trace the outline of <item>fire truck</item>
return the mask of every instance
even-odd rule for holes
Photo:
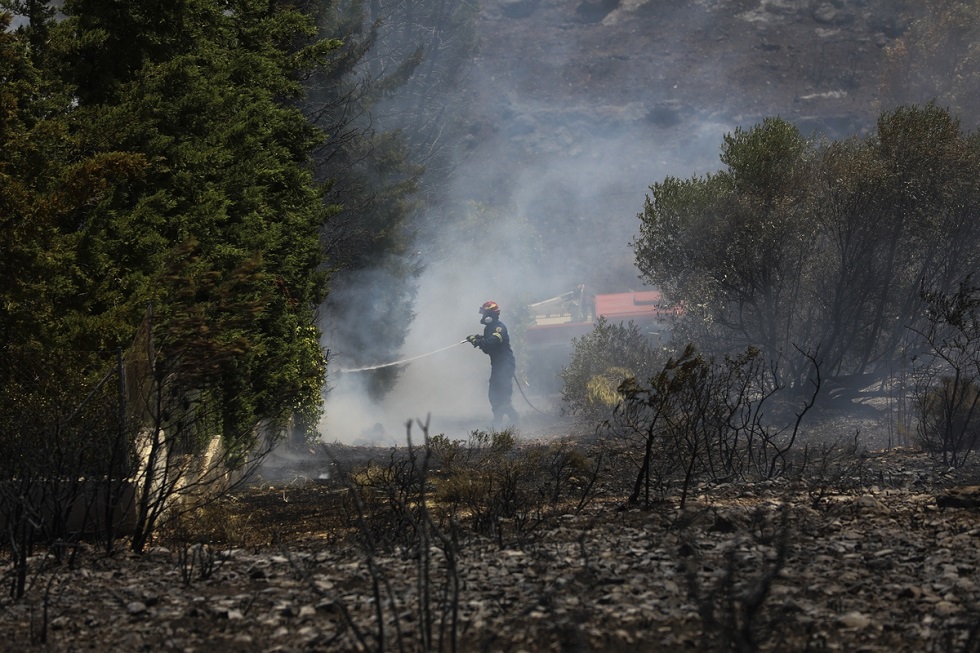
[[[533,320],[525,335],[528,383],[535,394],[552,396],[561,392],[561,383],[557,376],[563,367],[567,365],[572,351],[572,340],[591,333],[599,318],[604,317],[609,324],[633,323],[655,342],[668,339],[673,318],[680,314],[680,308],[667,303],[659,290],[648,290],[598,294],[590,293],[584,285],[575,290],[529,305]]]

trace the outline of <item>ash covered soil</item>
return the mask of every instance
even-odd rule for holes
[[[413,551],[376,551],[372,557],[354,543],[350,505],[345,506],[345,494],[328,481],[299,477],[292,481],[259,482],[212,507],[198,527],[213,544],[203,547],[158,543],[142,557],[121,553],[107,559],[98,549],[82,547],[75,561],[35,574],[26,601],[0,600],[0,632],[8,650],[65,651],[379,651],[375,590],[383,595],[385,649],[420,650],[419,594],[428,589],[435,638],[453,614],[439,604],[448,580],[458,582],[456,651],[683,651],[730,650],[704,637],[743,632],[754,638],[737,650],[806,651],[970,651],[969,638],[980,617],[980,562],[977,471],[938,470],[924,455],[897,448],[846,460],[822,482],[804,486],[785,481],[700,487],[681,511],[674,500],[650,509],[622,509],[622,501],[599,497],[580,510],[557,511],[524,538],[505,523],[501,535],[490,539],[460,532],[454,566],[433,546],[426,583],[419,585],[419,562]],[[386,458],[387,450],[351,450],[351,455]]]

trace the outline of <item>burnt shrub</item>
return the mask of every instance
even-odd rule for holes
[[[960,379],[953,377],[943,377],[916,398],[919,417],[917,441],[921,448],[935,457],[945,457],[947,462],[955,465],[965,458],[975,447],[980,433],[980,388],[974,379]]]

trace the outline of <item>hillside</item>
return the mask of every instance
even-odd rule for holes
[[[505,207],[537,224],[550,251],[530,275],[544,287],[537,296],[547,297],[586,282],[616,290],[637,285],[628,244],[637,230],[636,218],[649,186],[667,176],[685,177],[719,169],[718,154],[725,134],[777,115],[796,123],[804,133],[839,138],[868,131],[881,109],[877,102],[887,45],[903,32],[906,24],[892,1],[818,2],[807,0],[576,0],[492,0],[482,3],[478,23],[480,51],[472,67],[468,95],[474,110],[468,129],[468,158],[455,177],[456,190],[465,197]]]
[[[707,125],[749,127],[769,115],[779,115],[797,124],[805,133],[818,132],[837,138],[869,129],[879,109],[876,103],[884,65],[884,48],[904,32],[905,20],[898,11],[899,3],[882,0],[815,2],[808,0],[702,0],[698,1],[610,0],[497,0],[484,3],[479,23],[481,50],[474,69],[478,99],[489,130],[500,140],[531,154],[562,148],[561,132],[571,124],[587,133],[628,132],[641,139],[681,146]],[[577,155],[574,143],[565,143],[564,155]]]
[[[883,49],[905,30],[898,3],[876,0],[857,2],[815,2],[808,0],[703,0],[698,2],[637,0],[581,0],[577,2],[505,0],[484,3],[479,28],[482,46],[477,69],[487,107],[501,114],[500,106],[521,100],[562,111],[610,111],[645,134],[672,127],[678,130],[707,119],[748,124],[775,113],[797,123],[837,135],[848,134],[869,126],[884,64]]]

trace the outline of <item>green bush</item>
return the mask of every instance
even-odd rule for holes
[[[600,318],[592,333],[573,340],[573,351],[569,365],[563,368],[559,376],[563,384],[562,399],[570,413],[588,419],[605,419],[621,401],[617,388],[625,379],[632,378],[643,380],[650,377],[663,361],[663,355],[635,323],[612,325],[604,318]]]

